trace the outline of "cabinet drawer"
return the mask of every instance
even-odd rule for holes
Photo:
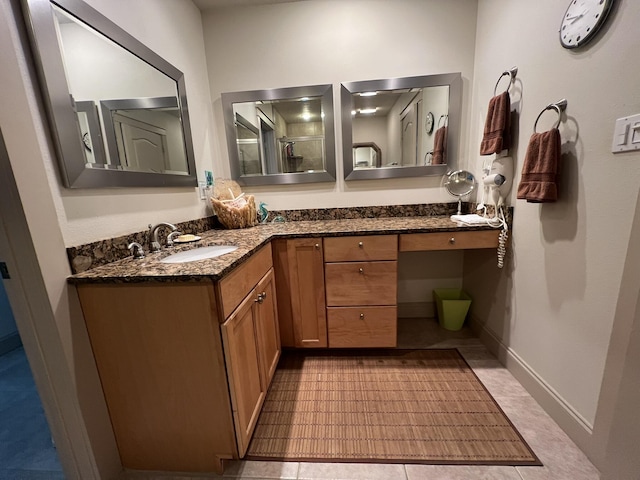
[[[327,309],[329,348],[378,347],[395,347],[397,343],[397,308],[390,306],[384,307],[331,307]]]
[[[366,261],[373,260],[397,260],[398,240],[398,235],[375,235],[369,236],[330,237],[324,239],[324,258],[325,262]]]
[[[353,262],[325,263],[325,285],[327,306],[376,305],[397,305],[397,262],[388,261],[380,262]]]
[[[429,233],[401,234],[399,240],[399,251],[451,250],[462,249],[497,248],[500,230],[496,230],[447,232]]]
[[[245,297],[257,284],[272,266],[272,256],[271,245],[269,244],[262,248],[245,262],[236,268],[219,282],[219,300],[222,305],[223,313],[224,320],[232,313]]]

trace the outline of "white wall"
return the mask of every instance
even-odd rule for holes
[[[204,52],[200,12],[190,0],[155,0],[151,9],[148,0],[86,0],[90,5],[124,29],[185,74],[188,103],[198,178],[204,181],[204,170],[212,170],[213,131],[211,105]],[[50,158],[46,167],[53,190],[53,198],[66,247],[73,246],[146,229],[148,224],[161,221],[178,222],[202,217],[210,214],[208,204],[199,199],[195,188],[142,188],[71,190],[61,186],[57,175],[57,166]]]
[[[203,20],[206,52],[215,118],[217,145],[214,170],[217,176],[229,176],[228,158],[219,94],[226,92],[333,83],[335,108],[339,108],[339,83],[345,82],[452,72],[463,72],[463,113],[468,113],[473,63],[477,1],[473,0],[459,0],[454,2],[403,0],[315,0],[274,5],[232,7],[203,12]],[[421,177],[406,179],[329,183],[301,186],[259,187],[247,188],[272,209],[332,207],[440,202],[453,201],[440,187],[440,178]],[[342,172],[341,135],[336,122],[337,150],[337,171]],[[466,138],[468,127],[468,115],[463,116],[461,138]],[[466,142],[460,142],[461,158],[466,156]]]
[[[487,276],[479,272],[494,272],[495,256],[469,255],[465,267],[465,285],[474,296],[473,314],[502,344],[512,361],[538,383],[559,408],[557,417],[589,453],[592,428],[599,413],[598,401],[608,349],[618,347],[609,343],[640,178],[640,154],[634,153],[613,155],[610,151],[615,118],[640,112],[640,72],[632,59],[637,58],[637,26],[640,19],[640,3],[620,1],[607,26],[590,47],[578,52],[562,49],[558,40],[558,26],[568,4],[551,0],[535,2],[512,2],[505,0],[479,0],[474,83],[469,141],[470,167],[480,176],[482,160],[478,153],[487,104],[500,73],[514,65],[519,67],[516,85],[511,91],[519,116],[512,153],[516,163],[517,185],[528,142],[536,117],[545,105],[563,98],[568,100],[566,119],[561,126],[562,150],[560,200],[553,204],[529,204],[510,195],[515,211],[510,258],[505,271]],[[549,112],[540,119],[538,131],[549,129],[556,116]]]

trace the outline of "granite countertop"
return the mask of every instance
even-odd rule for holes
[[[276,238],[314,237],[378,234],[422,233],[470,230],[491,230],[490,226],[468,226],[454,222],[447,216],[423,216],[419,217],[397,217],[301,221],[266,224],[244,229],[232,230],[210,230],[199,234],[201,241],[180,245],[155,253],[147,254],[143,259],[134,259],[130,257],[78,273],[68,278],[69,282],[74,284],[95,283],[126,283],[156,281],[162,282],[173,281],[216,281],[246,260],[262,246]],[[210,245],[237,245],[238,249],[230,253],[214,258],[192,262],[173,264],[162,264],[159,260],[177,252]]]

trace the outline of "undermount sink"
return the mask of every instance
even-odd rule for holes
[[[213,246],[203,247],[176,253],[166,257],[160,260],[161,263],[184,263],[213,258],[235,251],[239,247],[230,245],[215,245]]]

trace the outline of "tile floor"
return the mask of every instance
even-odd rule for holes
[[[194,476],[168,475],[126,472],[121,478],[129,480],[139,479],[152,480],[185,480],[197,478],[212,478],[266,480],[279,479],[302,480],[599,480],[599,473],[578,448],[513,377],[487,350],[468,328],[455,332],[449,332],[440,328],[434,319],[400,319],[398,337],[399,348],[457,348],[543,463],[544,467],[472,466],[445,466],[423,465],[272,462],[236,461],[227,465],[224,475]]]
[[[65,480],[51,437],[42,407],[24,351],[22,347],[0,356],[0,480]]]

